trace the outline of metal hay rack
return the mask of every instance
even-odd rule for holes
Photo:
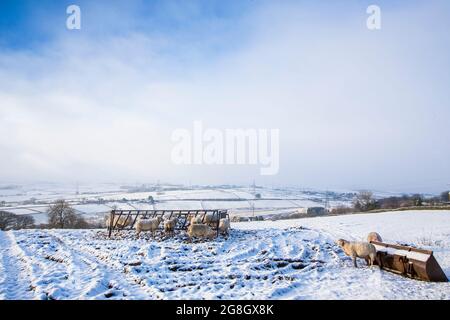
[[[204,221],[206,215],[211,215],[215,225],[210,226],[219,234],[219,222],[221,218],[229,218],[229,215],[226,210],[219,209],[193,210],[181,210],[111,210],[109,218],[109,223],[107,227],[108,231],[108,236],[111,237],[113,231],[122,230],[129,230],[133,229],[138,217],[149,218],[153,218],[160,217],[166,219],[171,219],[177,216],[177,222],[175,230],[186,230],[189,225],[188,218],[190,215],[195,217],[202,216],[202,221]],[[126,219],[122,221],[123,227],[119,222],[123,216]]]

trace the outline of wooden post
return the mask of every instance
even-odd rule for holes
[[[219,232],[220,216],[218,209],[216,213],[217,215],[217,222],[216,226],[217,232],[217,237],[219,236]],[[214,214],[213,212],[213,216],[214,218]]]
[[[110,235],[111,235],[113,230],[115,230],[117,224],[121,214],[119,214],[119,218],[115,220],[116,210],[112,210],[112,220],[111,218],[112,224],[110,230]]]
[[[115,210],[111,210],[110,215],[109,227],[108,225],[109,232],[108,236],[110,239],[111,235],[114,221],[115,211]]]

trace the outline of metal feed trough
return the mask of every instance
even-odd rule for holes
[[[445,274],[436,260],[433,255],[433,251],[414,248],[413,247],[389,244],[373,241],[371,241],[377,251],[377,258],[376,264],[378,264],[380,268],[411,278],[420,280],[436,282],[447,282],[448,280]]]
[[[217,230],[217,236],[219,232],[219,219],[229,217],[227,210],[210,209],[208,210],[112,210],[110,213],[108,229],[108,236],[111,237],[112,232],[116,230],[133,229],[138,217],[149,218],[161,217],[162,218],[169,219],[177,217],[177,224],[175,228],[177,230],[186,230],[189,224],[188,219],[188,215],[197,216],[202,216],[204,221],[206,214],[211,215],[216,222],[215,226],[212,226],[213,230]],[[122,217],[126,217],[123,221],[124,226],[117,224]]]

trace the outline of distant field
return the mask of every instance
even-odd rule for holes
[[[294,188],[263,188],[239,187],[227,188],[223,187],[207,188],[198,187],[194,189],[182,188],[173,191],[170,186],[161,186],[159,191],[129,191],[122,189],[120,185],[108,184],[93,186],[62,186],[50,184],[27,186],[12,186],[5,189],[0,188],[0,203],[4,201],[0,209],[17,214],[31,214],[38,223],[45,223],[47,219],[46,212],[48,205],[57,199],[64,198],[81,214],[87,218],[99,220],[114,207],[124,210],[131,210],[135,209],[148,210],[154,209],[163,210],[183,209],[188,210],[215,209],[228,209],[232,215],[248,215],[254,213],[260,215],[271,214],[288,210],[292,212],[301,207],[324,206],[326,197],[324,191],[317,191]],[[328,204],[334,206],[341,204],[349,204],[351,200],[350,193],[343,192],[329,193]],[[156,202],[151,204],[148,197],[153,198]],[[260,195],[262,199],[255,199],[256,194]]]

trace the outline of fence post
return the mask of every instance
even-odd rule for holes
[[[112,232],[113,225],[114,219],[114,210],[111,210],[110,215],[109,228],[108,226],[109,232],[108,236],[110,239]]]
[[[219,230],[220,218],[221,218],[218,209],[216,213],[217,217],[217,226],[216,224],[217,235],[216,237],[220,236],[219,235]],[[214,217],[214,214],[213,215]]]

